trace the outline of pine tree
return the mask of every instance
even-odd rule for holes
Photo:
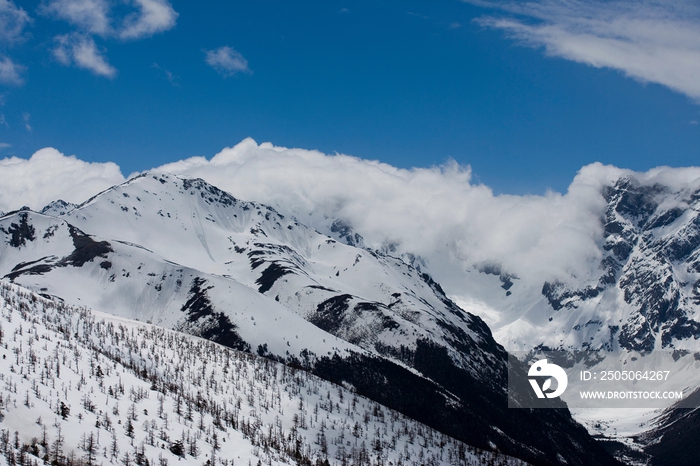
[[[171,452],[175,455],[180,457],[184,457],[185,453],[185,449],[182,440],[176,440],[175,442],[171,444],[169,448]]]
[[[54,465],[58,465],[62,462],[64,437],[62,436],[61,427],[62,426],[58,425],[57,430],[57,436],[51,446],[51,463]]]
[[[88,466],[92,466],[96,459],[96,455],[98,446],[93,432],[90,432],[90,434],[83,434],[82,439],[81,437],[82,448],[85,452],[85,461]]]
[[[134,428],[131,418],[127,419],[127,423],[125,428],[127,436],[133,439],[134,437]]]
[[[110,445],[110,458],[113,462],[114,459],[118,457],[119,449],[117,440],[116,433],[113,432],[112,437],[112,441]]]
[[[59,410],[61,417],[65,420],[66,420],[70,413],[70,408],[62,401],[61,400]]]

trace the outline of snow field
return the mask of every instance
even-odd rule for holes
[[[110,317],[44,299],[19,287],[3,283],[0,287],[0,354],[0,463],[32,466],[46,461],[61,466],[108,464],[162,466],[173,464],[244,465],[269,464],[398,465],[479,464],[520,465],[524,462],[490,452],[479,451],[334,384],[267,359],[234,351],[195,337],[125,319]]]

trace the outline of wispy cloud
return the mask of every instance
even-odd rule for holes
[[[157,63],[154,63],[151,67],[157,69],[163,72],[166,78],[170,83],[172,85],[175,87],[180,88],[180,84],[177,81],[177,76],[176,76],[170,71],[162,67]]]
[[[234,49],[228,46],[224,46],[217,49],[206,51],[205,62],[216,70],[225,77],[233,75],[240,72],[251,73],[248,65],[248,61],[243,57],[243,55]]]
[[[137,10],[126,14],[123,18],[113,12],[113,3],[106,0],[51,0],[38,8],[41,13],[67,22],[79,28],[83,32],[103,36],[112,36],[127,40],[141,39],[170,29],[175,26],[178,14],[167,0],[132,0],[128,3],[134,6]]]
[[[23,112],[23,120],[25,125],[25,129],[29,132],[33,131],[32,130],[32,128],[30,124],[30,120],[31,116],[29,113],[25,112],[24,114]]]
[[[411,16],[419,18],[426,20],[430,20],[431,18],[428,16],[418,13],[411,11],[405,12],[410,16]]]
[[[21,75],[26,68],[13,62],[9,57],[0,57],[0,83],[11,85],[22,85],[24,81]]]
[[[115,8],[115,2],[108,0],[49,0],[38,9],[40,13],[68,22],[77,28],[75,32],[54,37],[57,45],[52,52],[59,62],[67,66],[73,64],[81,68],[89,70],[98,75],[113,78],[118,70],[109,64],[104,52],[99,50],[94,40],[94,36],[100,36],[106,39],[137,40],[171,29],[175,26],[178,15],[168,0],[130,0],[122,2],[132,7],[132,11],[124,13],[124,8]]]
[[[167,0],[133,0],[134,4],[138,5],[139,12],[127,16],[124,22],[124,26],[118,35],[123,39],[138,39],[171,29],[175,26],[178,14]]]
[[[80,68],[86,69],[97,75],[113,78],[116,74],[117,70],[108,63],[106,59],[98,48],[92,37],[77,33],[73,33],[54,37],[57,44],[53,51],[54,57],[62,64],[66,66],[74,65]]]
[[[10,44],[22,40],[24,36],[24,29],[31,21],[31,17],[21,8],[16,6],[12,1],[4,0],[0,0],[0,41]]]
[[[32,21],[26,11],[21,8],[16,6],[13,1],[5,0],[0,0],[0,44],[7,46],[11,46],[19,42],[23,41],[26,37],[24,30]],[[10,58],[0,54],[0,84],[18,86],[24,84],[24,80],[22,75],[27,68],[16,63]]]
[[[54,16],[70,23],[89,33],[101,35],[106,35],[110,34],[112,30],[109,16],[110,4],[105,0],[52,0],[40,7],[40,11],[45,14]]]
[[[526,2],[463,0],[470,3],[502,11],[500,15],[490,15],[478,19],[479,24],[503,30],[526,45],[544,48],[547,55],[564,58],[598,68],[606,67],[618,70],[639,81],[657,83],[686,95],[700,103],[700,4],[687,0],[642,0],[638,1],[622,0],[613,1],[595,0],[539,0]]]

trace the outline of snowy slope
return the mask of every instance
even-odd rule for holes
[[[69,303],[103,310],[113,314],[205,335],[239,349],[253,349],[265,344],[271,354],[283,357],[287,354],[298,355],[304,349],[322,355],[350,350],[362,352],[360,348],[326,333],[275,301],[230,278],[206,274],[165,260],[140,246],[88,236],[63,220],[29,211],[25,211],[0,220],[0,231],[10,231],[10,242],[0,243],[0,274],[44,294],[57,296]],[[300,340],[298,335],[306,335],[306,339]]]
[[[476,465],[481,464],[520,465],[525,463],[507,456],[476,450],[339,386],[263,358],[242,353],[197,338],[134,321],[66,306],[60,302],[46,300],[21,288],[0,283],[0,354],[0,464],[40,464],[46,461],[56,465],[81,464],[210,464],[216,466],[263,464],[339,464]]]

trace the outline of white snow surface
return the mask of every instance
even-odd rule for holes
[[[270,353],[282,356],[289,354],[297,355],[305,348],[321,356],[336,352],[342,353],[350,349],[360,353],[364,350],[321,330],[277,302],[230,278],[214,275],[203,274],[193,269],[170,262],[139,246],[114,241],[109,243],[112,250],[107,257],[87,261],[80,267],[71,266],[55,267],[49,273],[24,275],[17,281],[38,292],[58,296],[68,303],[106,311],[115,315],[172,328],[186,325],[186,320],[180,310],[187,301],[189,286],[194,278],[204,276],[211,288],[208,292],[213,302],[220,303],[221,311],[234,322],[241,337],[252,345],[253,350],[260,344],[267,344]],[[63,220],[31,212],[26,212],[37,232],[37,239],[18,249],[4,243],[0,245],[0,275],[10,274],[11,264],[25,261],[30,258],[31,266],[46,264],[53,267],[74,250],[68,224]],[[108,269],[101,265],[107,259],[110,264]]]
[[[524,465],[522,461],[494,453],[476,450],[339,386],[263,358],[238,352],[199,338],[120,317],[69,306],[58,300],[48,300],[20,287],[3,281],[0,285],[0,462],[4,466],[23,459],[23,464],[38,465],[48,460],[60,465],[130,465],[207,464],[215,466],[267,464],[307,464]]]

